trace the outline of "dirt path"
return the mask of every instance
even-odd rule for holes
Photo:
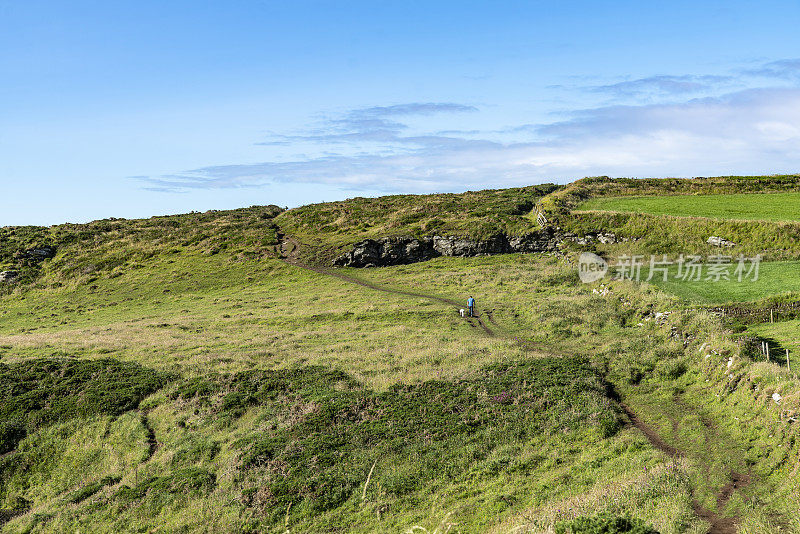
[[[386,293],[421,298],[439,302],[459,308],[464,306],[454,300],[434,295],[388,288],[378,285],[341,273],[334,269],[329,269],[306,264],[299,259],[299,253],[300,243],[292,237],[279,233],[280,246],[279,247],[281,259],[287,263],[321,274],[335,277],[347,282],[378,291]],[[496,333],[488,327],[480,316],[465,319],[472,327],[480,327],[486,335],[494,337]]]
[[[147,457],[142,462],[146,462],[150,460],[153,456],[158,448],[158,443],[155,434],[154,430],[149,422],[148,416],[146,412],[142,412],[140,415],[140,421],[145,430],[147,435],[148,453]]]
[[[332,276],[351,283],[386,293],[429,299],[457,307],[461,306],[457,301],[437,296],[387,288],[329,269],[309,265],[299,260],[300,243],[292,237],[279,233],[280,244],[279,248],[281,259],[290,264],[325,275]],[[686,456],[684,452],[668,444],[653,429],[643,422],[629,406],[620,401],[621,406],[634,427],[643,433],[653,447],[672,457],[681,457]],[[736,518],[721,517],[718,513],[703,507],[697,500],[693,498],[692,507],[695,514],[710,524],[708,534],[737,534]],[[722,487],[717,496],[717,509],[722,510],[736,490],[747,486],[751,481],[750,476],[732,471],[729,481]],[[484,323],[481,318],[476,317],[477,323],[487,335],[496,336],[495,332]],[[493,310],[489,310],[484,314],[490,323],[499,329],[499,325],[493,317]],[[677,429],[678,422],[673,421]],[[472,320],[466,319],[474,326]]]
[[[651,444],[657,449],[672,457],[681,457],[685,454],[678,449],[668,444],[651,428],[642,421],[631,408],[624,403],[619,403],[635,428],[642,432]],[[732,518],[722,517],[714,511],[704,508],[697,500],[693,499],[692,506],[694,514],[711,524],[707,534],[737,534],[736,520]],[[729,480],[717,495],[717,509],[722,510],[736,490],[747,486],[751,481],[748,475],[732,472]]]

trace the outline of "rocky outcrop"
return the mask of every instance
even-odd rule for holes
[[[720,247],[734,247],[736,244],[733,242],[718,236],[712,236],[708,238],[707,243],[710,245]]]
[[[412,238],[396,237],[390,238],[386,237],[379,240],[368,239],[356,244],[352,251],[336,259],[333,265],[353,267],[368,267],[394,265],[413,263],[427,260],[442,255],[433,250],[432,240],[426,239],[421,240]]]
[[[446,256],[459,256],[464,257],[493,254],[497,254],[509,251],[509,246],[508,239],[503,235],[496,235],[484,240],[474,240],[458,237],[450,237],[434,236],[432,240],[433,244],[433,248],[439,255]]]
[[[27,265],[39,263],[46,259],[50,259],[54,257],[56,252],[55,248],[48,246],[43,246],[45,247],[33,248],[18,252],[14,255],[14,259],[20,264],[25,264]]]
[[[335,259],[333,263],[337,266],[356,267],[373,267],[406,264],[424,261],[441,256],[453,256],[466,257],[507,253],[556,252],[563,237],[550,227],[540,231],[523,236],[508,237],[500,234],[481,240],[450,236],[434,236],[430,238],[388,237],[376,240],[368,239],[357,243],[351,251]]]
[[[582,236],[579,236],[571,234],[565,234],[565,239],[568,239],[580,245],[591,245],[598,242],[602,244],[615,244],[618,240],[615,234],[611,233],[593,232],[589,232]]]

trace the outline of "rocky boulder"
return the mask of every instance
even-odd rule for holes
[[[505,235],[498,235],[490,237],[486,240],[473,240],[457,237],[451,237],[433,236],[433,247],[440,255],[447,256],[456,256],[465,257],[509,252],[509,242]]]
[[[708,238],[707,243],[710,245],[720,247],[732,247],[737,244],[733,242],[718,236],[712,236]]]
[[[588,232],[582,236],[571,234],[567,234],[563,237],[580,245],[587,246],[598,242],[602,244],[615,244],[618,240],[616,235],[612,233],[606,233],[594,231]]]
[[[18,262],[27,263],[38,263],[46,259],[50,259],[54,257],[56,252],[55,248],[48,246],[33,248],[17,252],[14,257]]]
[[[558,245],[565,238],[552,227],[547,227],[537,232],[521,236],[510,237],[508,240],[508,245],[510,252],[525,253],[531,253],[554,252],[558,251]]]

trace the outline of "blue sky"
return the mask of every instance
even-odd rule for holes
[[[541,2],[357,1],[113,2],[0,0],[0,225],[81,222],[104,217],[133,217],[274,203],[287,206],[358,196],[464,190],[547,182],[565,182],[589,175],[634,176],[689,176],[800,172],[800,4],[796,2]]]

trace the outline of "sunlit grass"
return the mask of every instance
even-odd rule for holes
[[[800,221],[800,192],[785,192],[783,193],[763,193],[700,195],[673,195],[630,197],[605,197],[591,199],[578,207],[582,210],[595,210],[629,212],[688,217],[702,217],[726,219],[782,221]]]
[[[678,276],[678,267],[673,265],[668,269],[666,282],[662,271],[654,272],[650,283],[689,302],[706,305],[756,301],[767,297],[800,291],[800,262],[795,261],[777,262],[761,262],[758,269],[758,278],[754,281],[755,275],[745,276],[753,263],[749,260],[745,261],[745,271],[741,281],[734,273],[737,263],[736,258],[728,259],[732,262],[728,271],[728,279],[711,277],[707,260],[703,265],[704,269],[699,280],[687,279]],[[649,268],[646,262],[640,279],[644,281],[649,278]],[[657,256],[656,261],[662,259]]]

